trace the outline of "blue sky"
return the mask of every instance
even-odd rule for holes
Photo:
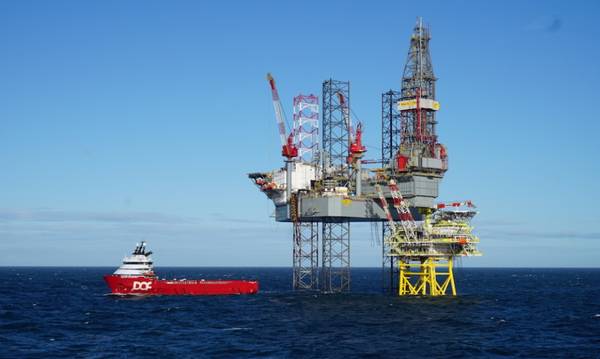
[[[485,257],[462,260],[463,266],[598,266],[600,255],[599,180],[600,175],[599,144],[600,25],[597,21],[600,6],[597,2],[529,1],[350,2],[346,1],[318,2],[242,1],[235,2],[161,1],[0,1],[0,260],[0,265],[116,265],[138,240],[146,239],[155,251],[157,265],[288,266],[291,262],[290,226],[272,221],[272,205],[244,176],[248,172],[277,168],[281,163],[277,133],[265,73],[274,72],[289,114],[292,96],[302,92],[320,94],[321,82],[328,77],[351,81],[352,108],[364,124],[367,158],[379,158],[381,91],[398,87],[415,18],[422,15],[432,30],[431,52],[438,83],[439,138],[449,148],[450,168],[442,185],[440,200],[471,199],[480,207],[475,223]],[[352,263],[357,266],[380,266],[381,249],[367,224],[353,226]]]

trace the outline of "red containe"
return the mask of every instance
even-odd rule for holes
[[[113,274],[104,276],[104,279],[111,290],[111,294],[118,295],[223,295],[246,294],[253,294],[257,293],[259,289],[259,285],[257,281],[236,280],[189,280],[185,279],[177,280],[169,280],[157,278],[153,270],[153,263],[150,257],[152,251],[146,251],[146,242],[138,244],[131,255],[124,258],[123,263]]]

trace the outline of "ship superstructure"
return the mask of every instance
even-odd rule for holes
[[[435,89],[436,81],[429,51],[430,32],[419,18],[411,36],[407,61],[403,72],[400,91],[391,90],[382,94],[382,123],[381,160],[365,160],[366,147],[362,143],[362,128],[369,130],[369,124],[358,122],[350,108],[350,82],[330,79],[322,83],[321,109],[316,104],[314,95],[296,97],[313,99],[311,113],[321,112],[322,124],[312,123],[313,128],[321,132],[321,142],[315,145],[313,139],[311,156],[298,156],[298,147],[307,145],[297,141],[295,116],[293,130],[287,134],[283,108],[273,77],[269,73],[268,78],[285,160],[285,167],[275,171],[252,173],[248,176],[274,203],[276,221],[293,223],[293,288],[319,290],[326,292],[348,291],[350,287],[350,222],[383,222],[382,253],[386,287],[401,295],[431,295],[456,294],[452,265],[456,257],[481,255],[475,246],[479,240],[472,232],[470,220],[476,213],[470,201],[447,204],[436,203],[441,181],[448,168],[448,150],[438,139],[436,115],[440,108]]]
[[[124,257],[122,264],[114,273],[115,275],[126,276],[154,276],[153,263],[151,257],[152,251],[146,251],[146,242],[143,241],[137,244],[131,255]]]

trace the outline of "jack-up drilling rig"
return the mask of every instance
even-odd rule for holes
[[[348,291],[350,287],[350,222],[383,222],[382,238],[384,287],[400,295],[457,295],[452,264],[457,257],[481,255],[476,246],[479,240],[472,232],[470,221],[477,212],[470,201],[436,204],[439,185],[448,167],[448,155],[445,146],[438,142],[436,114],[440,107],[436,100],[434,75],[429,50],[430,32],[418,18],[410,43],[408,57],[403,73],[401,91],[390,90],[382,95],[382,156],[379,168],[363,168],[363,164],[378,162],[363,160],[366,149],[362,143],[362,122],[353,129],[350,106],[350,83],[331,79],[324,81],[322,89],[322,140],[320,148],[315,135],[318,131],[318,101],[315,95],[300,95],[294,99],[294,131],[287,136],[283,108],[272,76],[268,74],[286,167],[271,172],[251,173],[248,177],[275,203],[275,217],[278,222],[293,222],[293,289],[319,290],[326,292]],[[311,156],[298,156],[298,146],[311,149]],[[295,132],[309,133],[312,139],[307,145],[302,136]]]

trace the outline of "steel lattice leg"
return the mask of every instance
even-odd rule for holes
[[[385,240],[391,232],[390,227],[388,223],[383,223],[382,232],[382,281],[384,293],[394,294],[398,292],[398,277],[397,256],[390,256],[390,245]]]
[[[323,247],[322,254],[322,270],[321,289],[325,292],[337,292],[348,291],[350,287],[350,222],[324,222],[322,225],[322,243]]]
[[[293,236],[294,240],[293,247],[293,288],[297,290],[314,290],[318,289],[318,223],[306,222],[307,223],[299,222],[293,224]]]

